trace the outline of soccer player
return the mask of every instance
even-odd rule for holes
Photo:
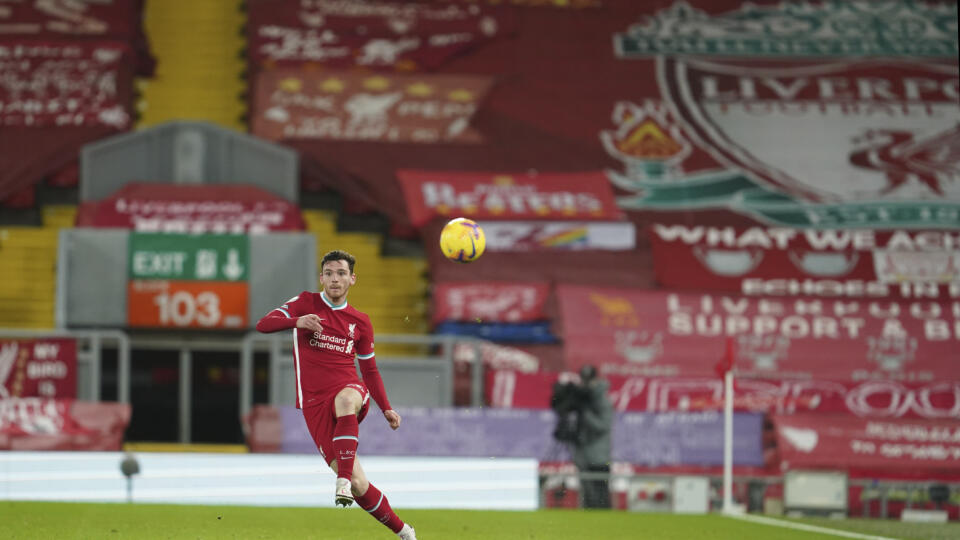
[[[296,383],[296,406],[302,410],[308,428],[321,455],[337,475],[335,491],[335,504],[347,507],[356,500],[360,506],[404,540],[416,540],[415,530],[395,514],[383,493],[369,482],[356,456],[358,444],[358,426],[369,410],[369,397],[373,397],[391,428],[395,430],[400,426],[401,416],[391,408],[374,357],[373,329],[368,316],[346,303],[347,291],[357,281],[354,273],[355,257],[343,251],[335,250],[324,255],[321,262],[322,293],[305,291],[269,313],[257,323],[256,329],[264,334],[293,328]],[[363,381],[358,380],[354,363],[354,354],[358,357]]]

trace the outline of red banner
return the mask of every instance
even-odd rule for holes
[[[77,352],[76,341],[71,338],[46,338],[44,339],[10,340],[0,340],[0,398],[34,397],[59,398],[76,398],[77,388]]]
[[[68,39],[74,42],[84,39],[122,41],[137,51],[138,61],[137,71],[139,75],[152,76],[154,64],[142,26],[144,0],[101,0],[80,2],[25,0],[20,2],[4,2],[0,10],[0,40],[29,38],[50,39]]]
[[[143,232],[256,234],[274,231],[303,230],[305,226],[299,207],[284,199],[254,186],[194,185],[131,183],[126,185],[107,199],[98,202],[82,203],[77,215],[77,225],[88,227],[115,227],[128,228]]]
[[[287,68],[261,72],[256,79],[251,129],[254,134],[275,141],[286,139],[319,139],[427,143],[481,143],[480,135],[468,123],[492,84],[492,77],[467,75],[380,75],[349,71],[309,71]]]
[[[23,40],[0,42],[0,71],[5,75],[0,81],[0,126],[56,127],[104,126],[116,129],[126,129],[130,124],[133,80],[128,47],[118,42],[79,42]]]
[[[422,226],[434,217],[468,216],[473,219],[540,219],[607,220],[620,218],[620,213],[616,206],[610,186],[603,172],[529,174],[521,173],[490,173],[399,170],[396,174],[401,184],[411,222],[415,225]]]
[[[801,468],[842,467],[892,469],[941,469],[960,470],[960,428],[956,421],[890,420],[873,420],[844,415],[779,415],[773,417],[781,463],[784,468]]]
[[[649,230],[658,284],[668,288],[740,291],[748,295],[852,297],[959,298],[960,292],[960,234],[948,231],[878,231],[866,229],[830,230],[771,228],[741,228],[653,224]]]
[[[479,357],[488,372],[492,370],[510,370],[527,374],[537,373],[541,365],[537,356],[517,348],[484,341],[475,344],[459,342],[455,345],[453,351],[453,358],[457,364],[457,369],[460,369],[461,364],[468,365],[476,362]]]
[[[783,414],[805,413],[828,414],[842,413],[868,418],[899,418],[960,419],[960,382],[903,383],[892,381],[841,382],[814,379],[808,380],[736,379],[735,406],[736,410]],[[717,377],[686,377],[668,378],[609,375],[610,389],[609,396],[616,410],[658,412],[717,410],[723,408],[723,381]],[[548,409],[553,383],[562,377],[569,378],[572,374],[545,373],[523,373],[505,368],[487,371],[486,402],[495,407]]]
[[[0,399],[0,450],[30,451],[49,450],[84,450],[119,451],[122,445],[124,432],[130,421],[131,409],[130,404],[97,402],[85,402],[63,399],[16,398],[12,399]]]
[[[251,65],[259,67],[302,67],[306,66],[384,68],[406,71],[437,68],[451,58],[485,42],[502,32],[502,24],[492,9],[475,6],[435,5],[400,2],[345,2],[341,0],[315,0],[304,2],[278,2],[270,0],[248,2],[248,28],[249,57]]]
[[[839,380],[883,380],[929,381],[958,379],[955,362],[960,345],[960,302],[864,300],[786,299],[572,286],[559,286],[558,291],[567,367],[574,370],[585,364],[599,364],[601,372],[653,376],[692,376],[713,374],[713,366],[722,358],[728,336],[735,339],[737,369],[742,372],[773,378],[781,376]]]
[[[519,283],[489,282],[477,283],[447,282],[436,284],[433,294],[433,320],[434,324],[449,320],[476,322],[524,322],[548,319],[544,308],[549,292],[549,283]]]

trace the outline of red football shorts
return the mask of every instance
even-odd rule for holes
[[[318,404],[312,404],[307,408],[302,409],[303,415],[310,433],[319,451],[328,465],[336,459],[332,440],[336,423],[336,413],[334,404],[336,393],[332,393],[328,398]],[[369,392],[363,383],[351,383],[344,386],[344,388],[352,388],[360,392],[362,399],[362,405],[358,417],[358,423],[364,419],[369,409]]]

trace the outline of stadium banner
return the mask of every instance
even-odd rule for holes
[[[544,222],[528,221],[483,221],[483,229],[486,237],[486,252],[517,252],[571,250],[595,250],[628,251],[636,248],[636,226],[631,222],[593,222],[559,221]]]
[[[146,183],[134,182],[126,185],[108,198],[100,201],[82,203],[77,213],[76,226],[129,228],[139,232],[237,234],[257,234],[274,231],[304,230],[305,225],[298,207],[283,198],[253,186],[237,185],[183,185],[164,183]]]
[[[960,297],[960,247],[952,251],[941,251],[925,253],[920,253],[886,250],[875,250],[873,254],[874,267],[878,280],[887,283],[920,282],[947,283],[952,285],[953,297]]]
[[[256,75],[251,127],[252,133],[272,141],[287,139],[307,139],[426,143],[482,143],[481,135],[468,124],[494,81],[490,76],[437,74],[408,75],[404,74],[374,74],[355,71],[306,71],[288,68],[262,71]]]
[[[108,41],[40,41],[24,39],[20,40],[0,41],[0,70],[5,76],[0,88],[0,127],[84,127],[101,126],[117,129],[127,129],[131,123],[130,109],[133,95],[133,71],[129,68],[131,51],[124,43]]]
[[[613,105],[613,125],[600,133],[607,153],[623,165],[611,173],[611,181],[631,194],[620,198],[622,207],[646,211],[728,209],[752,220],[779,226],[823,228],[958,228],[960,204],[956,155],[952,151],[960,134],[960,103],[957,99],[957,3],[942,4],[901,2],[894,5],[803,1],[756,6],[742,2],[674,1],[636,14],[613,35],[613,54],[656,82]],[[911,30],[891,41],[888,29],[909,21]],[[842,27],[845,31],[824,34],[820,29]],[[872,27],[859,24],[865,20],[875,21]]]
[[[734,340],[736,367],[741,373],[772,378],[791,377],[845,381],[877,380],[950,381],[957,379],[955,362],[960,345],[960,299],[948,302],[929,300],[910,301],[756,297],[562,285],[557,287],[567,368],[575,370],[586,364],[596,364],[601,373],[648,376],[698,376],[714,374],[714,366],[723,358],[728,337]]]
[[[432,297],[433,303],[433,324],[445,321],[500,322],[530,322],[548,318],[544,308],[549,294],[550,287],[548,283],[472,282],[445,282],[435,284]]]
[[[820,379],[790,380],[741,378],[736,380],[735,404],[736,410],[778,414],[810,413],[815,414],[847,414],[867,418],[942,419],[960,420],[960,381],[910,382],[886,381],[839,382]],[[607,375],[610,386],[609,397],[617,411],[669,412],[722,410],[723,405],[723,381],[718,377],[684,377],[668,378]],[[549,409],[553,384],[560,380],[570,380],[571,375],[546,372],[525,373],[510,369],[490,369],[486,375],[486,401],[491,407],[533,409]]]
[[[75,398],[77,394],[77,349],[76,340],[71,338],[40,338],[36,339],[0,339],[0,398],[38,397],[51,398]]]
[[[806,468],[839,467],[890,469],[960,470],[960,427],[955,420],[879,420],[859,418],[847,415],[800,415],[772,416],[781,461],[783,468]]]
[[[197,235],[131,232],[129,237],[128,256],[127,317],[128,325],[136,327],[170,327],[241,328],[246,326],[249,300],[249,237],[242,235]]]
[[[411,224],[421,227],[435,217],[455,217],[468,214],[474,220],[535,219],[606,221],[620,219],[620,212],[616,206],[611,189],[603,172],[557,173],[487,173],[452,171],[397,170],[396,175],[402,188]]]
[[[130,45],[137,53],[137,75],[152,76],[155,62],[151,55],[142,25],[144,0],[97,0],[81,2],[4,2],[0,14],[0,40],[6,41],[27,38],[35,40],[52,40],[63,39],[73,42],[94,40],[99,41],[119,41]]]
[[[539,358],[533,354],[515,347],[497,344],[486,341],[467,343],[461,341],[454,344],[453,351],[453,358],[456,364],[455,369],[471,369],[470,365],[479,359],[483,364],[486,370],[494,370],[505,369],[518,371],[524,373],[535,373],[539,371],[541,364]]]
[[[288,67],[305,68],[309,67],[387,69],[407,72],[436,69],[452,58],[483,44],[503,32],[504,12],[477,5],[461,6],[378,1],[345,3],[337,0],[313,0],[306,2],[280,3],[270,0],[255,0],[248,3],[247,19],[248,55],[250,65],[259,68]]]
[[[728,290],[751,295],[801,295],[835,297],[960,298],[960,235],[950,231],[882,231],[866,229],[829,230],[752,227],[747,228],[653,224],[649,231],[657,282],[664,287],[682,289]]]
[[[393,456],[495,457],[499,458],[522,457],[544,458],[555,444],[552,434],[558,421],[553,410],[442,408],[399,408],[405,423],[410,429],[393,432],[384,422],[365,422],[360,425],[360,437],[370,455]],[[723,419],[720,413],[711,411],[683,413],[616,413],[613,421],[612,456],[613,460],[648,466],[681,465],[722,465]],[[316,453],[316,448],[303,421],[302,412],[291,406],[279,407],[279,416],[270,410],[257,411],[267,406],[257,406],[250,417],[266,420],[258,426],[251,421],[247,439],[261,441],[265,449],[273,448],[285,453]],[[763,415],[754,413],[737,413],[735,418],[734,461],[737,465],[759,466],[763,464],[762,441]],[[429,439],[416,434],[425,432],[433,434]],[[276,437],[279,426],[283,437]]]
[[[88,402],[64,399],[35,398],[18,398],[0,399],[0,450],[25,451],[70,450],[117,451],[121,450],[125,431],[131,419],[131,405],[122,403]]]

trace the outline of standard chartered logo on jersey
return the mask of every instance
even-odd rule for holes
[[[352,354],[354,345],[354,340],[341,337],[323,334],[322,332],[314,332],[310,340],[310,346],[321,349],[325,349],[347,354]]]

